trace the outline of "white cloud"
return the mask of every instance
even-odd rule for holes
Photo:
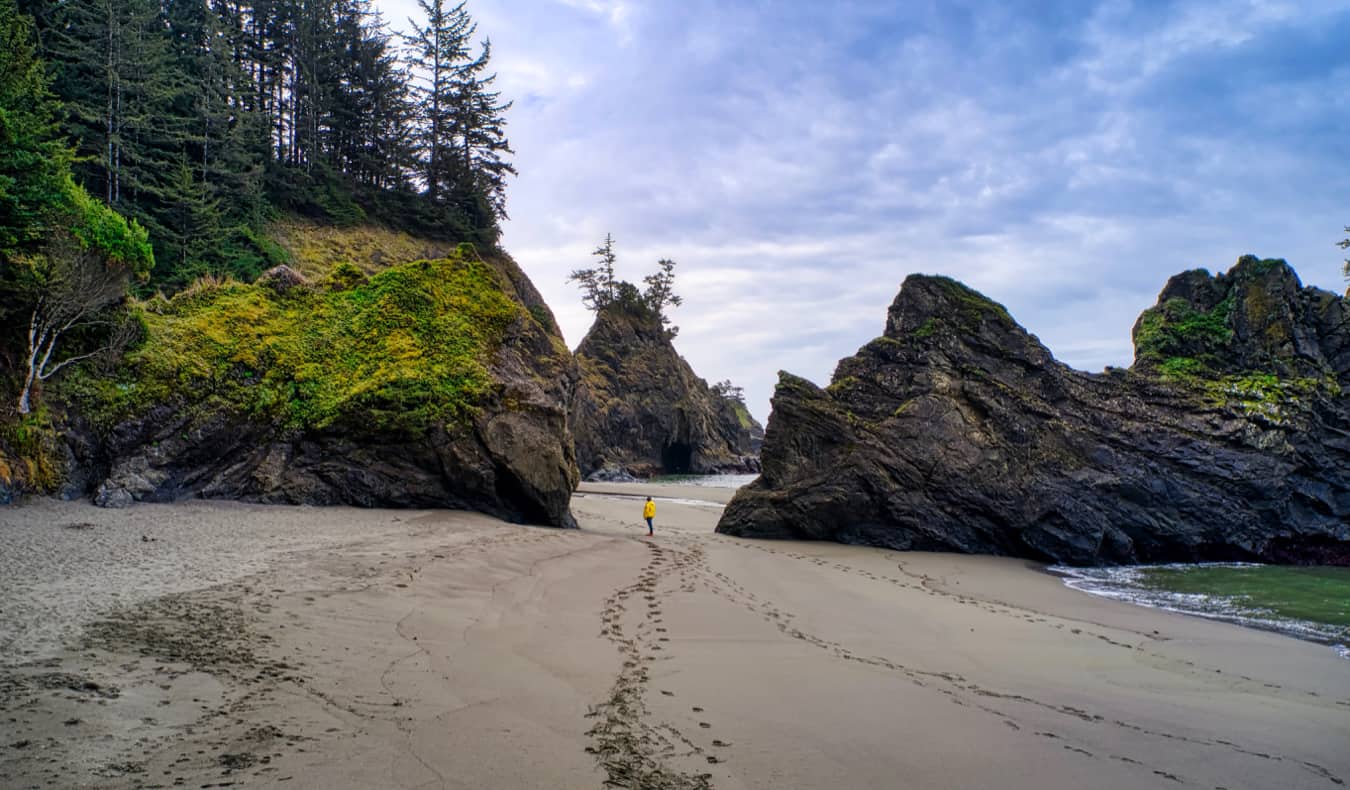
[[[1344,133],[1350,53],[1318,42],[1350,21],[1347,1],[1309,4],[1184,0],[1170,5],[1122,2],[1037,4],[1044,18],[989,1],[964,16],[950,4],[849,3],[641,4],[611,0],[470,0],[481,34],[490,35],[505,97],[517,99],[508,121],[520,176],[511,187],[504,243],[544,293],[574,347],[590,319],[566,278],[609,231],[618,241],[621,275],[639,281],[661,256],[677,259],[679,348],[702,377],[742,384],[758,417],[765,418],[777,370],[786,369],[823,383],[839,360],[879,333],[901,280],[913,271],[950,274],[998,300],[1066,362],[1092,368],[1131,362],[1130,326],[1172,273],[1191,267],[1227,268],[1243,252],[1289,257],[1306,282],[1342,290],[1336,232],[1348,221],[1350,139]],[[376,0],[392,17],[407,0]]]

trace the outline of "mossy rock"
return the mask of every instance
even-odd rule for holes
[[[505,293],[499,274],[484,262],[456,256],[397,265],[344,289],[293,289],[282,294],[261,286],[233,282],[209,283],[187,290],[166,303],[141,305],[147,336],[116,377],[100,378],[81,372],[66,385],[88,415],[105,428],[165,402],[206,402],[290,429],[320,429],[342,423],[363,429],[418,431],[437,421],[464,421],[493,389],[488,363],[507,326],[525,311]]]

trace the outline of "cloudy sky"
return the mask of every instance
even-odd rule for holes
[[[1190,268],[1226,269],[1244,252],[1289,259],[1306,283],[1344,292],[1338,240],[1350,214],[1350,1],[1028,2],[729,0],[468,0],[481,36],[490,36],[502,94],[513,101],[508,130],[520,174],[510,188],[504,243],[550,302],[572,347],[583,338],[590,319],[566,277],[610,231],[616,239],[621,277],[638,282],[662,256],[677,260],[679,350],[709,382],[729,378],[745,388],[752,411],[763,421],[780,368],[826,384],[836,361],[880,333],[899,284],[911,271],[952,275],[1001,302],[1061,359],[1084,370],[1131,363],[1130,326],[1171,274]],[[395,28],[416,12],[415,0],[375,0]]]

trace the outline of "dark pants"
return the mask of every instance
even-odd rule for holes
[[[649,528],[649,534],[652,534],[653,530],[653,518],[645,518],[646,521]]]

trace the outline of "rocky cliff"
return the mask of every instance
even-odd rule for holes
[[[332,266],[327,274],[273,271],[254,284],[205,282],[170,299],[143,303],[144,339],[112,376],[80,375],[63,386],[63,397],[90,421],[91,488],[96,504],[111,506],[195,496],[276,503],[476,509],[514,521],[570,527],[569,499],[578,479],[566,411],[576,379],[576,366],[540,296],[514,262],[502,255],[481,258],[467,245],[440,258],[382,267]]]
[[[620,469],[635,475],[751,471],[757,468],[752,448],[753,436],[760,428],[741,403],[715,394],[676,351],[658,314],[640,305],[617,301],[601,309],[593,325],[575,353],[582,376],[577,390],[572,427],[581,474]]]
[[[1060,364],[999,305],[949,278],[909,276],[892,305],[884,334],[839,364],[828,388],[782,373],[762,453],[763,475],[730,502],[717,531],[738,536],[823,539],[893,548],[999,554],[1075,564],[1229,560],[1350,564],[1350,311],[1346,299],[1301,284],[1284,261],[1247,258],[1217,278],[1200,271],[1175,276],[1135,326],[1136,362],[1132,369],[1088,375]]]

